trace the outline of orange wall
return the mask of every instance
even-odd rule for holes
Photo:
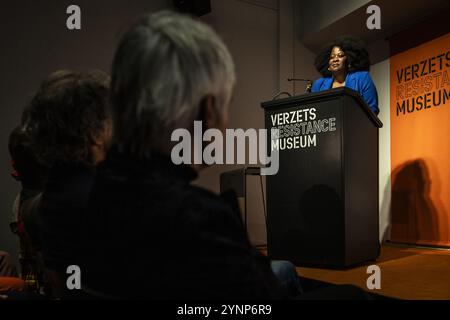
[[[392,191],[391,214],[391,240],[406,243],[445,246],[450,246],[450,33],[393,56],[390,60],[390,84],[391,148],[391,185]]]

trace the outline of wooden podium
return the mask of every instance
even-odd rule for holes
[[[356,91],[346,88],[339,88],[331,90],[261,103],[265,113],[265,125],[267,129],[276,128],[280,130],[278,139],[269,140],[268,150],[279,150],[279,170],[277,174],[266,177],[267,193],[267,230],[268,254],[273,259],[287,259],[298,265],[311,265],[335,267],[344,267],[375,259],[379,256],[380,249],[379,238],[378,195],[378,129],[383,126]]]

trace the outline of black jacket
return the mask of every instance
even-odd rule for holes
[[[270,262],[251,247],[238,212],[234,211],[222,198],[206,190],[189,184],[198,174],[188,166],[175,166],[168,157],[154,154],[149,160],[132,159],[112,152],[105,162],[101,165],[92,191],[83,235],[84,255],[82,267],[82,285],[89,291],[112,297],[169,299],[173,298],[192,299],[240,299],[279,298],[278,284],[270,268]]]
[[[66,277],[66,270],[69,265],[80,265],[81,236],[81,232],[83,217],[85,213],[95,176],[95,168],[80,164],[74,164],[72,165],[58,166],[51,169],[41,197],[38,206],[38,215],[36,219],[40,246],[46,267],[59,273]]]

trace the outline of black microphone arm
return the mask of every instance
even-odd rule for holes
[[[292,97],[292,96],[289,92],[283,91],[284,92],[280,92],[271,99],[274,100],[275,100],[279,98],[283,95],[286,95],[288,97]]]
[[[296,81],[307,82],[307,85],[305,89],[305,92],[310,93],[311,91],[312,86],[313,82],[313,81],[309,79],[293,78],[288,78],[287,81]]]

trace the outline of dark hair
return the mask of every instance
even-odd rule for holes
[[[76,73],[69,71],[57,71],[49,76],[42,84],[29,105],[25,110],[24,120],[26,129],[30,132],[35,150],[42,161],[49,166],[54,164],[81,163],[89,164],[91,160],[90,146],[93,140],[103,129],[106,121],[111,116],[108,105],[109,95],[109,76],[101,71],[94,71],[86,73]]]
[[[369,53],[365,48],[364,43],[360,40],[356,38],[349,36],[342,36],[337,38],[332,42],[323,47],[319,54],[316,56],[314,64],[318,72],[322,74],[322,76],[327,77],[331,76],[331,73],[328,69],[329,65],[329,61],[331,52],[334,47],[338,47],[345,52],[346,56],[347,56],[348,72],[361,71],[370,71],[370,64]]]
[[[23,188],[38,190],[43,188],[47,175],[48,168],[40,162],[32,146],[31,139],[29,133],[24,130],[22,126],[18,126],[10,133],[9,138],[8,147],[12,162],[12,165],[15,171],[13,175],[17,180],[21,181]]]

